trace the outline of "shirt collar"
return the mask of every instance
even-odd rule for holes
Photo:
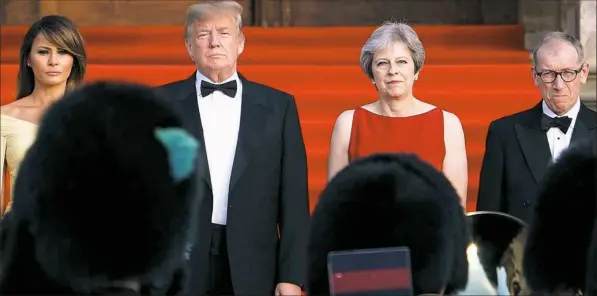
[[[226,83],[233,80],[238,80],[238,74],[236,70],[228,79],[227,79],[222,82],[218,83],[213,82],[199,71],[197,71],[196,74],[196,84],[200,85],[201,81],[205,81],[214,84],[221,84]]]
[[[229,82],[235,80],[237,81],[237,92],[235,98],[238,98],[240,94],[242,91],[242,84],[239,78],[237,71],[236,71],[227,79],[220,83],[215,83],[198,71],[196,73],[196,79],[195,86],[198,98],[202,98],[201,91],[201,81],[205,81],[214,84],[221,84]]]

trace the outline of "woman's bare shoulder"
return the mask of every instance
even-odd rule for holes
[[[336,121],[336,124],[341,123],[339,124],[343,124],[347,122],[351,122],[354,115],[355,110],[353,109],[349,109],[351,110],[346,110],[341,113],[338,117]]]
[[[40,108],[33,105],[29,99],[29,97],[26,97],[1,106],[0,109],[0,114],[6,117],[11,117],[20,120],[30,122],[36,122],[38,117]]]
[[[459,118],[456,114],[450,112],[442,109],[444,120],[445,125],[448,126],[461,126],[461,122]]]
[[[418,106],[423,112],[427,112],[432,110],[438,108],[438,107],[434,105],[421,100],[417,99],[417,103],[420,105]]]
[[[362,109],[364,109],[372,113],[376,114],[379,112],[377,111],[379,103],[377,102],[373,102],[368,104],[367,104],[360,107]]]
[[[340,141],[344,142],[348,141],[352,128],[352,123],[354,115],[355,109],[349,109],[351,110],[346,110],[341,113],[336,120],[333,130],[333,134],[332,136],[335,140],[336,138],[343,139]]]
[[[444,122],[445,139],[453,139],[460,138],[464,137],[464,133],[462,124],[458,116],[453,113],[449,112],[445,110],[442,110],[443,114]]]
[[[20,102],[16,101],[13,101],[13,102],[0,106],[0,114],[13,117],[17,117],[20,110]]]
[[[348,129],[349,131],[352,126],[352,124],[355,112],[358,109],[350,109],[342,112],[338,117],[335,124],[335,129]],[[376,114],[375,110],[377,103],[378,102],[373,102],[359,107],[357,108],[363,109],[369,112],[374,113]]]

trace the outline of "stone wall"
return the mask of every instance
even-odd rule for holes
[[[556,31],[563,30],[577,36],[576,29],[572,22],[565,18],[569,15],[564,12],[565,8],[570,5],[571,0],[519,0],[519,23],[524,25],[525,29],[525,49],[532,50],[542,35],[549,31]],[[579,0],[574,1],[578,3]]]
[[[597,43],[595,37],[596,25],[597,25],[596,21],[595,10],[597,10],[597,0],[582,0],[580,4],[580,42],[582,43],[585,50],[585,57],[591,68],[591,73],[589,76],[589,80],[583,90],[583,96],[588,105],[595,110],[597,109],[597,79],[595,79],[595,74],[597,67],[596,51]]]
[[[580,20],[579,37],[582,44],[585,50],[585,55],[588,62],[590,64],[591,70],[594,73],[597,68],[596,59],[596,49],[597,45],[596,38],[596,25],[597,27],[596,18],[597,0],[581,0],[580,3]]]
[[[596,29],[595,14],[597,0],[519,0],[519,23],[524,25],[525,29],[525,48],[530,51],[535,47],[540,37],[545,33],[551,31],[563,31],[579,38],[584,47],[587,54],[592,71],[595,71],[595,39]]]
[[[585,52],[585,58],[590,66],[590,73],[589,78],[583,89],[583,93],[581,95],[586,103],[590,107],[595,110],[597,109],[597,86],[596,71],[597,67],[596,50],[597,45],[596,40],[596,18],[597,0],[580,0],[579,36],[580,40],[583,45]]]
[[[287,26],[367,26],[378,25],[385,20],[406,18],[411,24],[453,24],[474,25],[487,24],[491,25],[508,24],[516,24],[518,20],[518,0],[366,0],[236,0],[244,6],[243,18],[245,25],[270,27]],[[130,25],[159,25],[183,25],[185,8],[198,0],[44,0],[0,0],[0,25],[29,25],[43,15],[56,13],[68,16],[79,26],[113,25],[117,26]]]

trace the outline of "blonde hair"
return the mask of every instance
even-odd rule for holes
[[[212,0],[195,4],[188,7],[186,14],[185,29],[185,33],[184,37],[186,41],[191,34],[193,25],[196,21],[205,20],[211,16],[224,13],[234,15],[238,27],[239,35],[243,36],[242,29],[242,17],[243,7],[235,1],[225,0],[218,1]]]

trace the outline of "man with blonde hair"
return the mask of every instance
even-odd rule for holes
[[[201,147],[199,160],[208,164],[200,174],[202,188],[198,194],[202,196],[197,237],[189,258],[186,292],[191,295],[299,295],[304,282],[309,215],[306,154],[296,104],[292,95],[248,80],[237,72],[237,59],[244,49],[245,39],[242,29],[242,7],[234,1],[210,1],[190,6],[187,12],[185,42],[188,53],[198,70],[186,79],[159,87],[182,115],[190,132],[204,143]]]

